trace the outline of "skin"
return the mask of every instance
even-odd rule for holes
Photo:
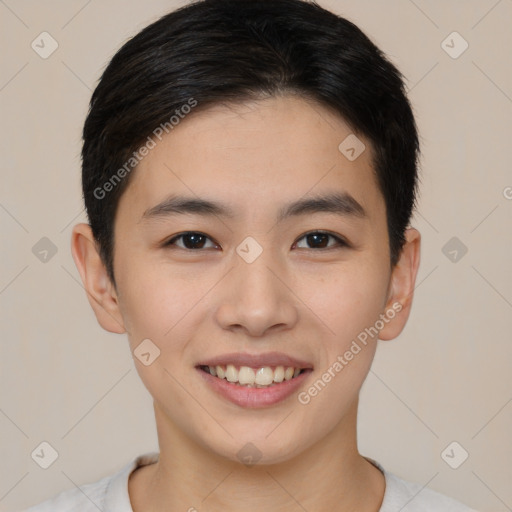
[[[378,333],[381,340],[392,340],[402,331],[409,315],[420,256],[420,233],[409,227],[399,263],[391,269],[384,200],[372,169],[370,142],[359,136],[367,148],[355,161],[349,161],[337,148],[352,131],[342,119],[321,106],[289,95],[235,106],[218,106],[191,114],[160,142],[138,166],[119,204],[115,224],[114,268],[116,287],[109,280],[88,224],[76,225],[72,239],[73,256],[99,323],[109,332],[127,333],[132,353],[144,339],[150,338],[160,349],[160,355],[149,367],[134,358],[137,371],[153,398],[160,450],[160,462],[135,471],[128,482],[133,511],[204,510],[356,511],[379,511],[386,485],[382,473],[358,453],[356,431],[358,396],[373,359],[377,340],[375,336],[306,406],[299,402],[296,393],[276,405],[255,409],[240,408],[215,393],[202,380],[194,366],[208,358],[236,351],[258,354],[276,350],[309,362],[314,367],[300,391],[307,389],[349,348],[353,340],[397,302],[403,308]],[[348,193],[366,209],[366,218],[319,211],[276,221],[277,213],[286,203],[334,191]],[[182,214],[143,220],[143,214],[172,193],[218,201],[237,213],[234,218]],[[253,263],[247,264],[235,250],[248,235],[254,238],[264,250]],[[186,231],[201,232],[208,236],[202,249],[185,249],[183,237],[170,247],[163,243]],[[237,459],[237,452],[250,441],[263,454],[257,464],[248,468]],[[338,245],[335,238],[326,238],[327,248],[310,243],[304,234],[325,230],[348,241],[349,246]]]

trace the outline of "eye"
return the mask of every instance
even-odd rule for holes
[[[212,248],[219,247],[208,236],[202,233],[196,232],[186,232],[175,236],[164,244],[164,246],[176,246],[182,249],[189,250],[195,250],[214,247]],[[208,242],[212,243],[208,246]],[[178,243],[179,240],[182,243]]]
[[[311,232],[304,235],[297,241],[294,243],[294,247],[300,248],[311,249],[329,249],[337,247],[348,247],[349,245],[346,241],[339,237],[335,235],[325,232],[318,231],[314,232]],[[305,241],[308,246],[304,246],[299,245],[301,240],[305,240]],[[335,242],[334,244],[330,243],[330,239]]]

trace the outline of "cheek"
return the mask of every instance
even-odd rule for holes
[[[138,271],[134,264],[134,270],[123,274],[120,285],[122,292],[120,303],[124,320],[129,332],[128,337],[134,363],[140,378],[152,396],[159,401],[169,400],[169,396],[173,397],[173,407],[185,406],[186,398],[175,378],[176,371],[180,369],[180,363],[185,352],[189,331],[195,325],[189,321],[193,316],[193,306],[197,301],[188,284],[181,279],[167,277],[157,270],[156,266],[152,268],[144,267],[144,271]],[[150,353],[149,357],[144,359],[144,353]]]
[[[306,302],[308,306],[318,318],[322,320],[325,326],[336,341],[336,346],[338,350],[348,343],[362,331],[375,323],[379,316],[385,303],[387,285],[389,277],[384,269],[374,265],[362,265],[357,267],[353,265],[347,266],[336,271],[332,270],[324,276],[312,276],[308,279],[303,281],[301,296],[308,297]]]
[[[317,429],[317,433],[324,435],[346,414],[356,398],[369,370],[375,354],[378,334],[374,327],[383,309],[387,287],[388,277],[384,265],[369,265],[347,266],[339,271],[330,273],[329,279],[317,277],[315,292],[310,295],[308,305],[322,321],[325,328],[325,335],[322,342],[323,354],[318,368],[317,379],[304,389],[298,400],[304,407],[304,428]],[[310,285],[316,280],[312,278]]]
[[[171,336],[173,329],[186,314],[194,300],[193,288],[182,279],[173,277],[171,267],[168,273],[162,271],[158,265],[137,265],[137,261],[132,261],[130,267],[121,264],[118,283],[120,292],[119,302],[124,321],[128,329],[132,350],[143,339],[150,338],[161,348]]]

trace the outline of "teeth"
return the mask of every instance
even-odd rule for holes
[[[250,367],[242,366],[238,369],[231,363],[226,366],[212,366],[204,367],[211,375],[216,376],[221,379],[225,379],[230,382],[249,387],[267,387],[275,383],[280,383],[286,380],[290,380],[298,376],[302,372],[300,368],[278,366],[273,369],[270,367],[261,367],[256,370]]]
[[[255,381],[255,373],[253,369],[248,367],[244,366],[240,368],[238,375],[238,381],[241,385],[250,384],[248,385],[253,385]]]
[[[226,378],[228,381],[233,383],[238,381],[238,372],[234,366],[234,365],[229,364],[231,365],[227,365],[225,374]]]
[[[255,380],[256,384],[264,386],[272,384],[272,383],[274,379],[274,373],[270,367],[264,367],[259,369],[256,373]]]
[[[285,371],[283,366],[277,366],[274,372],[274,382],[279,383],[283,381],[284,379]]]

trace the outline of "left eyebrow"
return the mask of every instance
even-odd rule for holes
[[[347,217],[354,217],[364,219],[368,218],[368,214],[360,203],[352,196],[346,192],[315,196],[317,197],[299,200],[284,207],[279,213],[277,218],[279,222],[289,217],[324,212],[333,213]]]
[[[303,199],[290,203],[280,210],[276,220],[280,222],[291,217],[324,212],[333,213],[343,216],[365,219],[369,216],[362,205],[348,193],[342,192],[316,196],[317,197]],[[206,216],[215,216],[231,218],[236,218],[235,212],[230,208],[220,203],[205,199],[182,196],[171,196],[160,203],[144,212],[141,220],[168,216],[188,214]]]

